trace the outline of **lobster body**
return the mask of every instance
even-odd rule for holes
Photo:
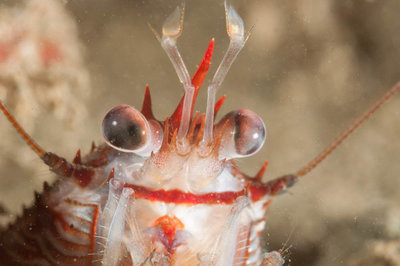
[[[313,169],[385,102],[400,90],[399,82],[347,129],[326,149],[307,165],[294,175],[283,176],[266,183],[261,181],[267,165],[263,166],[255,177],[249,177],[236,167],[234,159],[252,155],[262,147],[266,137],[265,124],[253,111],[240,109],[228,113],[217,124],[213,121],[225,98],[215,101],[215,95],[231,65],[247,39],[241,19],[231,6],[226,6],[227,30],[230,40],[229,47],[208,88],[207,109],[205,115],[193,114],[193,106],[210,64],[214,45],[212,40],[194,76],[191,80],[175,43],[182,31],[183,9],[178,8],[164,23],[160,42],[170,59],[186,92],[173,113],[167,120],[157,120],[152,113],[150,92],[147,87],[141,112],[127,105],[120,105],[110,110],[104,118],[102,128],[106,144],[97,147],[93,146],[89,154],[82,158],[79,150],[72,162],[52,153],[46,152],[32,140],[0,101],[0,108],[26,142],[59,178],[52,186],[45,184],[43,193],[35,195],[35,202],[33,206],[24,210],[22,216],[0,234],[0,265],[248,265],[281,266],[284,262],[279,252],[263,253],[260,243],[260,234],[264,230],[266,210],[274,196],[284,191]]]
[[[260,236],[265,224],[264,220],[266,209],[272,197],[296,182],[297,176],[287,176],[265,183],[261,182],[266,163],[254,179],[247,176],[237,169],[233,159],[252,155],[262,147],[266,136],[265,125],[257,115],[249,110],[240,109],[229,113],[215,124],[214,118],[225,98],[215,102],[215,94],[234,59],[245,43],[243,22],[232,6],[226,6],[227,28],[231,43],[209,87],[209,101],[206,114],[193,116],[193,106],[210,64],[214,45],[212,40],[194,76],[191,80],[174,42],[180,34],[183,12],[179,7],[165,22],[161,42],[162,46],[169,56],[185,88],[185,93],[173,114],[164,121],[157,120],[152,113],[150,92],[147,86],[141,112],[127,105],[121,105],[113,108],[104,117],[102,128],[106,144],[97,147],[93,145],[90,153],[82,159],[79,150],[72,163],[53,153],[45,151],[31,139],[0,101],[0,108],[29,145],[59,178],[53,186],[45,185],[43,193],[36,195],[36,201],[33,207],[24,211],[23,215],[0,236],[1,249],[0,258],[4,265],[91,265],[281,265],[283,260],[278,252],[262,254]]]
[[[142,265],[146,263],[150,265],[259,265],[262,261],[259,237],[264,227],[264,214],[271,196],[283,182],[280,180],[266,184],[257,183],[253,184],[229,162],[224,162],[224,169],[209,187],[221,186],[214,192],[193,194],[179,189],[159,190],[146,188],[140,184],[140,180],[152,178],[145,173],[142,177],[136,176],[140,171],[127,171],[134,175],[124,175],[127,161],[136,169],[143,169],[146,164],[146,160],[133,161],[113,150],[103,144],[79,163],[86,166],[95,166],[96,172],[105,172],[113,168],[116,175],[111,179],[106,176],[98,176],[90,182],[102,184],[92,188],[78,186],[75,180],[64,179],[51,186],[45,184],[43,194],[37,194],[34,206],[24,210],[23,215],[1,235],[2,248],[0,254],[2,265],[88,265],[92,264],[115,265]],[[260,199],[253,201],[248,191],[269,192]]]

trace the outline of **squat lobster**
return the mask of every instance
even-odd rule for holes
[[[229,47],[209,86],[206,114],[193,114],[194,103],[209,67],[214,46],[214,39],[210,43],[203,59],[192,79],[189,75],[175,43],[182,32],[183,8],[179,7],[165,21],[160,42],[170,59],[184,88],[185,93],[173,114],[164,121],[157,120],[152,113],[150,92],[147,86],[142,111],[126,105],[120,105],[111,109],[104,117],[102,129],[106,144],[93,148],[88,156],[82,157],[79,150],[72,162],[41,148],[22,128],[0,101],[0,108],[26,142],[59,178],[53,186],[45,185],[43,194],[37,194],[35,205],[25,210],[23,215],[0,236],[0,242],[3,247],[0,253],[0,260],[9,265],[27,263],[46,265],[59,264],[152,265],[281,265],[285,262],[278,251],[262,255],[259,238],[265,223],[265,212],[273,197],[284,191],[313,169],[385,102],[400,90],[399,82],[337,138],[330,146],[294,175],[286,175],[265,183],[261,181],[266,168],[266,162],[255,177],[249,177],[237,168],[233,159],[252,155],[259,151],[266,138],[265,125],[259,116],[250,110],[241,109],[228,113],[217,124],[213,121],[225,98],[215,101],[216,93],[236,57],[246,42],[243,22],[231,5],[226,5],[227,32],[230,38]]]

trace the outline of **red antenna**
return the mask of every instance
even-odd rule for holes
[[[50,170],[59,175],[65,177],[73,177],[77,181],[79,185],[83,187],[88,185],[92,179],[95,173],[93,168],[78,164],[68,162],[67,160],[53,153],[47,152],[38,145],[26,132],[16,120],[14,116],[10,113],[0,99],[0,108],[1,110],[24,140],[31,148],[42,160],[46,164],[50,167]],[[81,157],[79,151],[79,155],[77,158]]]
[[[0,108],[7,118],[11,123],[13,126],[22,137],[24,140],[39,157],[42,158],[46,152],[33,140],[19,124],[3,104],[1,100],[0,101]]]
[[[295,175],[297,177],[301,177],[307,174],[312,170],[324,160],[350,135],[358,128],[374,113],[386,102],[395,94],[400,91],[400,80],[386,93],[358,118],[347,128],[333,140],[329,146],[320,153],[311,161],[305,166],[298,171]]]

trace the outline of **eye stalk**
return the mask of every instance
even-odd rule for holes
[[[216,126],[215,130],[217,136],[222,134],[221,145],[219,153],[220,158],[225,158],[227,159],[245,157],[250,156],[258,152],[264,144],[266,137],[266,128],[261,118],[257,114],[250,110],[246,109],[238,109],[240,110],[233,111],[224,116]]]
[[[141,156],[149,156],[153,152],[157,152],[161,147],[163,136],[162,129],[159,123],[154,120],[147,120],[138,110],[128,105],[119,105],[108,111],[103,120],[102,129],[103,136],[107,144],[120,151],[127,152],[131,152]]]

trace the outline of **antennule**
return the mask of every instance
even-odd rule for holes
[[[191,111],[192,102],[194,91],[194,87],[191,82],[191,79],[176,44],[176,41],[182,33],[183,28],[184,6],[178,6],[175,10],[166,20],[163,25],[162,32],[161,45],[167,54],[176,71],[180,81],[183,85],[185,92],[180,126],[178,132],[178,146],[184,150],[187,148],[187,143],[184,142],[189,128]]]
[[[386,102],[395,94],[400,91],[400,80],[386,93],[358,118],[346,129],[333,140],[330,145],[319,154],[311,161],[304,167],[299,170],[294,176],[301,177],[307,174],[323,161],[329,155],[350,135],[358,128],[374,113]]]
[[[229,47],[216,72],[213,78],[211,83],[208,87],[208,94],[205,124],[203,140],[203,144],[209,145],[212,142],[213,138],[214,110],[216,93],[222,83],[232,64],[243,47],[246,41],[244,29],[244,25],[243,21],[233,7],[225,2],[225,9],[226,21],[227,33],[230,39]]]
[[[26,132],[22,127],[16,120],[14,116],[10,113],[0,99],[0,108],[10,122],[11,123],[18,133],[30,147],[38,156],[42,158],[45,153],[46,153]]]

